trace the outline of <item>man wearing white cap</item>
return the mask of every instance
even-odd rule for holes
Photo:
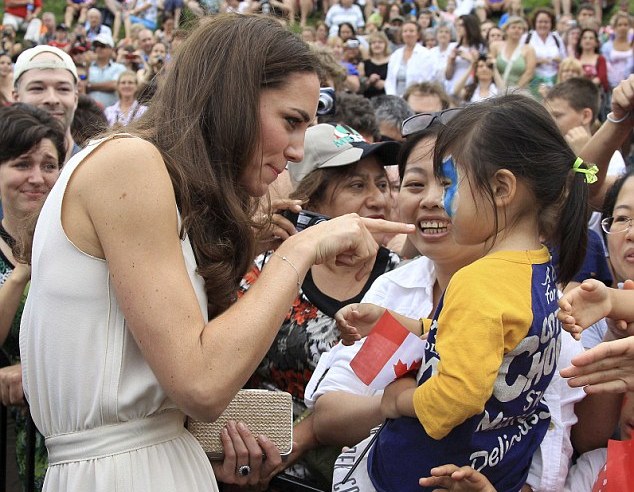
[[[18,58],[15,64],[13,78],[14,84],[13,97],[15,101],[33,105],[48,112],[62,123],[66,132],[67,152],[65,161],[79,150],[72,137],[70,130],[78,100],[77,82],[78,78],[76,67],[70,56],[60,49],[46,45],[41,45],[24,51]]]
[[[112,59],[112,54],[114,46],[114,42],[112,36],[102,32],[93,39],[92,44],[94,50],[96,54],[96,58],[89,66],[88,82],[86,86],[86,90],[89,96],[104,108],[112,105],[117,102],[116,88],[116,83],[119,76],[126,68],[123,64],[115,63]]]

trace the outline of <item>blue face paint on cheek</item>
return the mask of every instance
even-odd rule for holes
[[[453,217],[457,208],[458,184],[458,174],[456,165],[452,157],[448,156],[443,162],[442,167],[444,177],[451,183],[445,187],[443,199],[443,203],[445,210],[449,217]]]

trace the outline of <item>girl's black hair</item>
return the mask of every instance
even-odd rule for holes
[[[625,182],[630,178],[634,176],[634,167],[628,167],[626,173],[622,175],[618,178],[607,192],[605,196],[601,212],[601,220],[612,216],[613,214],[617,199]],[[602,230],[601,231],[605,240],[606,238],[606,233]]]
[[[576,157],[561,134],[552,118],[541,104],[526,96],[510,94],[467,106],[439,132],[434,155],[434,171],[437,176],[442,176],[442,161],[451,154],[457,164],[464,168],[473,189],[480,190],[495,210],[494,194],[490,184],[490,179],[498,169],[507,169],[526,185],[532,193],[539,221],[539,231],[542,241],[559,250],[558,281],[565,284],[571,280],[583,262],[587,244],[588,192],[584,174],[572,171]]]

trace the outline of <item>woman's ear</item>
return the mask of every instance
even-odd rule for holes
[[[517,192],[517,181],[515,175],[507,169],[498,169],[491,179],[491,186],[496,206],[507,206],[513,199]]]

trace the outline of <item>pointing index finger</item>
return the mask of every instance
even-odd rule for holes
[[[362,218],[362,222],[369,232],[374,233],[397,233],[408,234],[414,232],[415,228],[415,224],[408,224],[400,222],[395,222],[382,219]]]

